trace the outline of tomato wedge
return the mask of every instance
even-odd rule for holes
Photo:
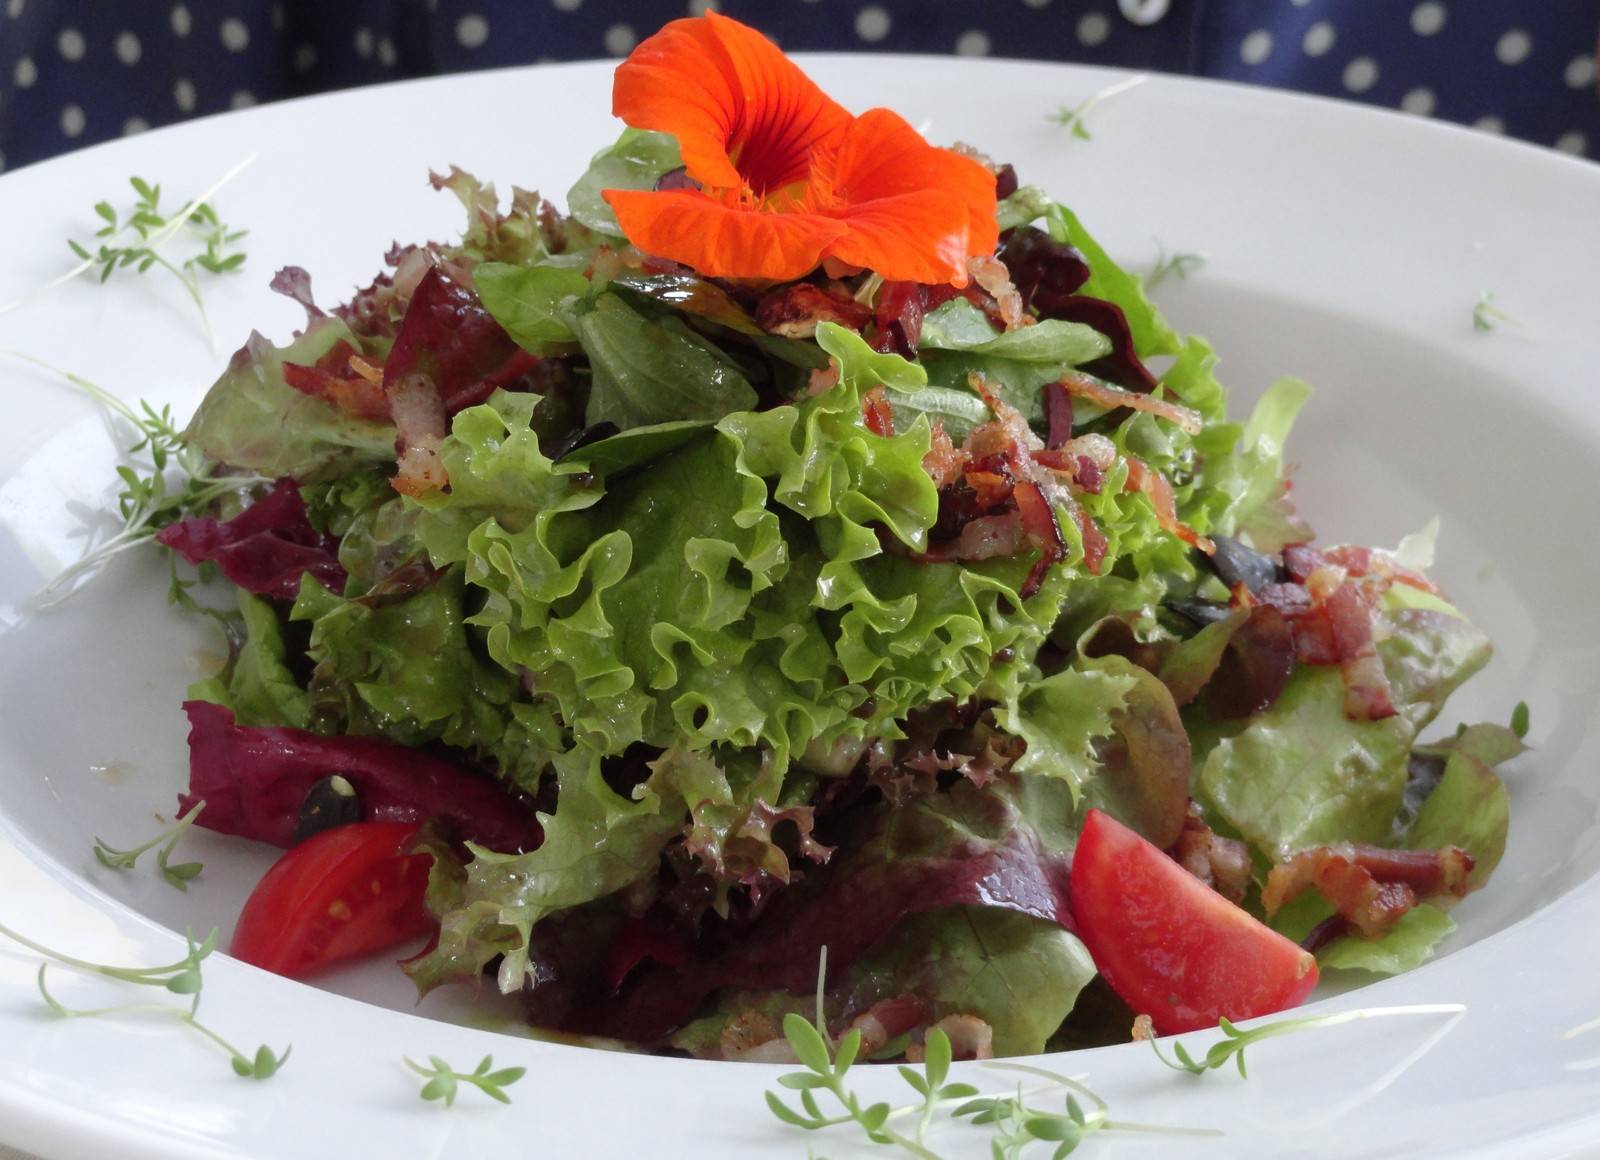
[[[298,979],[332,964],[392,947],[429,931],[434,924],[423,903],[431,855],[403,853],[419,827],[413,823],[371,822],[342,825],[322,832],[289,849],[264,875],[244,906],[229,949],[235,957],[282,975]]]
[[[1314,957],[1216,893],[1143,838],[1100,810],[1090,810],[1074,854],[1070,877],[1073,913],[1081,938],[1110,987],[1137,1012],[1148,1014],[1159,1033],[1168,1034],[1210,1028],[1223,1016],[1235,1021],[1267,1014],[1300,1004],[1314,987],[1319,977]]]

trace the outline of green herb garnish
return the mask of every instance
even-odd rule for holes
[[[185,934],[187,950],[183,960],[156,967],[119,967],[91,962],[58,952],[0,924],[0,933],[49,960],[40,965],[36,984],[47,1007],[59,1017],[80,1018],[141,1014],[169,1018],[194,1029],[227,1052],[236,1075],[265,1081],[277,1073],[290,1056],[291,1047],[278,1054],[263,1044],[252,1055],[245,1054],[211,1028],[200,1022],[197,1015],[204,983],[201,964],[215,949],[218,933],[214,928],[206,938],[196,943],[191,931]],[[68,1007],[55,998],[47,988],[46,977],[50,961],[132,985],[159,988],[173,994],[191,997],[188,1007],[159,1003],[134,1003],[82,1009]]]
[[[486,1055],[471,1073],[458,1072],[438,1056],[429,1056],[431,1067],[425,1067],[406,1057],[403,1061],[406,1067],[427,1079],[420,1092],[422,1100],[442,1100],[446,1107],[453,1106],[461,1084],[465,1083],[477,1088],[492,1099],[505,1104],[512,1103],[504,1088],[520,1080],[526,1074],[526,1068],[518,1066],[494,1070],[492,1055]]]
[[[1169,255],[1158,243],[1158,259],[1145,280],[1145,289],[1153,289],[1171,276],[1185,281],[1189,274],[1203,267],[1208,260],[1206,256],[1198,253],[1178,252]]]
[[[1526,701],[1521,701],[1514,707],[1510,721],[1510,728],[1519,740],[1524,739],[1528,732],[1530,725],[1530,712]]]
[[[1170,1068],[1197,1075],[1220,1068],[1232,1059],[1242,1077],[1247,1077],[1244,1051],[1250,1045],[1272,1037],[1335,1026],[1369,1019],[1416,1015],[1443,1014],[1458,1018],[1467,1010],[1462,1004],[1430,1004],[1394,1007],[1357,1009],[1329,1015],[1286,1019],[1243,1030],[1224,1017],[1219,1020],[1218,1027],[1224,1038],[1212,1044],[1202,1057],[1196,1058],[1177,1040],[1172,1045],[1174,1058],[1167,1058],[1154,1038],[1150,1042],[1157,1057]]]
[[[94,855],[101,864],[111,869],[120,871],[132,869],[141,855],[153,848],[160,846],[157,857],[158,867],[163,878],[171,885],[186,892],[188,883],[204,869],[201,862],[171,864],[169,859],[177,843],[199,815],[206,803],[202,800],[149,841],[128,850],[122,850],[112,847],[99,837],[95,838]]]
[[[1483,289],[1479,294],[1478,301],[1474,307],[1472,316],[1474,328],[1481,332],[1493,331],[1499,323],[1515,323],[1515,319],[1511,316],[1493,305],[1494,293]]]
[[[218,499],[273,482],[266,477],[252,474],[230,474],[189,443],[167,404],[157,410],[142,399],[136,408],[92,381],[16,350],[1,352],[57,375],[133,428],[135,440],[124,453],[136,462],[115,468],[123,486],[117,497],[123,528],[50,581],[38,594],[37,607],[48,607],[70,595],[76,581],[105,565],[113,557],[149,541],[166,525],[209,509]],[[168,480],[169,469],[177,474],[176,480]]]
[[[1087,117],[1091,111],[1106,100],[1131,90],[1144,83],[1147,77],[1141,74],[1116,83],[1098,91],[1076,106],[1063,106],[1055,113],[1050,115],[1048,119],[1067,128],[1074,138],[1087,141],[1093,138],[1087,126]]]

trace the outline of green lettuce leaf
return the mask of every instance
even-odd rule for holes
[[[186,695],[188,699],[209,701],[230,708],[240,726],[289,726],[302,729],[309,728],[312,720],[312,702],[286,665],[286,650],[276,611],[269,602],[238,588],[237,595],[245,636],[221,674],[190,685]],[[326,590],[308,576],[305,581],[321,592]]]
[[[1051,368],[1057,378],[1068,368],[1096,360],[1110,353],[1110,340],[1084,324],[1049,319],[1004,332],[997,332],[979,309],[964,298],[955,298],[929,313],[924,320],[920,346],[925,349],[957,351],[990,356],[1003,361],[1038,365]]]
[[[661,176],[682,165],[676,139],[667,134],[627,128],[615,143],[595,155],[586,171],[568,192],[568,212],[583,225],[593,230],[615,237],[621,236],[614,214],[601,195],[604,190],[652,190]]]
[[[1407,782],[1407,761],[1418,730],[1437,713],[1445,698],[1487,660],[1486,641],[1474,627],[1459,618],[1432,612],[1411,610],[1384,614],[1378,647],[1399,713],[1381,721],[1352,721],[1344,713],[1345,685],[1337,667],[1298,667],[1277,701],[1235,734],[1196,747],[1203,756],[1196,779],[1197,796],[1236,833],[1272,862],[1304,847],[1339,841],[1384,844],[1390,837]]]
[[[994,1052],[999,1057],[1039,1053],[1072,1009],[1080,991],[1097,974],[1087,951],[1076,937],[1055,924],[1014,911],[968,906],[928,912],[902,922],[874,953],[857,964],[841,988],[847,1006],[866,1006],[874,997],[916,994],[929,1005],[929,1022],[957,1014],[977,1016],[992,1027]]]
[[[1091,278],[1080,288],[1079,293],[1113,302],[1123,310],[1133,337],[1135,349],[1141,358],[1163,355],[1177,355],[1180,350],[1179,338],[1147,296],[1141,279],[1118,266],[1087,230],[1071,210],[1057,203],[1046,210],[1047,229],[1056,240],[1067,242],[1083,254],[1091,269]]]
[[[341,340],[360,346],[344,323],[333,317],[315,319],[288,347],[276,347],[254,332],[201,402],[184,436],[210,460],[275,478],[289,476],[304,484],[341,477],[369,465],[393,460],[395,433],[393,425],[355,418],[330,403],[295,390],[283,380],[283,363],[313,364]]]
[[[1405,837],[1405,845],[1414,849],[1436,849],[1450,844],[1464,849],[1475,861],[1468,883],[1473,889],[1484,884],[1502,859],[1509,830],[1510,802],[1507,789],[1494,767],[1524,752],[1526,748],[1511,730],[1499,725],[1481,724],[1467,727],[1442,746],[1425,748],[1422,752],[1446,757],[1446,766],[1440,781],[1424,801]]]
[[[923,367],[892,352],[876,352],[858,333],[832,322],[823,321],[817,325],[816,342],[837,364],[841,381],[848,390],[861,394],[881,384],[898,392],[917,392],[927,384],[927,372]]]
[[[1311,387],[1297,379],[1288,378],[1275,381],[1258,401],[1239,438],[1237,447],[1225,454],[1212,456],[1205,465],[1204,528],[1226,535],[1245,535],[1262,551],[1276,551],[1285,543],[1308,538],[1302,527],[1291,522],[1282,507],[1284,492],[1284,445],[1291,426],[1311,394]],[[1193,505],[1180,505],[1188,519]]]
[[[586,419],[589,425],[610,422],[622,429],[677,420],[718,419],[730,412],[754,407],[757,394],[734,362],[671,315],[652,322],[612,293],[601,293],[590,310],[574,315],[572,324],[592,368],[593,376]]]
[[[498,263],[482,263],[473,269],[474,284],[485,308],[516,342],[527,351],[541,356],[560,352],[578,340],[566,319],[570,314],[569,300],[588,296],[590,281],[578,271],[551,266],[520,266]]]

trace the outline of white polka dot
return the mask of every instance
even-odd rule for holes
[[[0,172],[4,172],[6,166],[6,162],[4,153],[0,151]],[[20,5],[18,5],[18,9],[20,12]]]
[[[142,46],[136,34],[130,31],[123,31],[116,38],[114,44],[114,50],[117,57],[123,64],[132,67],[138,63],[142,55]]]
[[[1295,6],[1300,7],[1309,6],[1310,0],[1292,0]]]
[[[1023,0],[1027,7],[1038,9],[1042,9],[1048,6],[1053,0]]]
[[[461,46],[470,50],[479,48],[487,41],[489,29],[488,21],[480,14],[470,13],[461,17],[457,22],[455,31],[457,41]]]
[[[189,10],[184,4],[180,3],[174,5],[170,13],[170,26],[173,34],[181,38],[189,36],[192,26],[192,18]]]
[[[973,29],[962,33],[957,39],[954,47],[957,54],[967,56],[987,56],[991,50],[991,42],[989,36],[981,30]]]
[[[1110,22],[1104,14],[1092,10],[1082,16],[1076,25],[1076,36],[1080,43],[1089,47],[1099,46],[1108,39],[1111,29]]]
[[[1503,134],[1506,130],[1505,122],[1500,117],[1493,115],[1486,115],[1475,121],[1473,126],[1483,131],[1494,134]]]
[[[1400,108],[1405,112],[1420,116],[1430,116],[1436,107],[1437,101],[1435,93],[1427,87],[1417,87],[1407,92],[1400,101]]]
[[[225,48],[232,52],[242,52],[248,47],[250,40],[250,34],[248,26],[241,19],[229,17],[222,22],[219,29],[220,39]]]
[[[237,110],[252,107],[258,103],[254,93],[248,90],[238,90],[231,95],[230,102],[230,108]]]
[[[285,28],[287,19],[285,5],[280,2],[272,4],[270,18],[272,27],[276,31],[281,31]]]
[[[1597,74],[1595,55],[1584,52],[1571,60],[1565,68],[1564,75],[1565,82],[1570,88],[1581,89],[1594,86]]]
[[[717,11],[718,7],[716,0],[689,0],[687,7],[689,15],[695,17],[702,16],[708,11]]]
[[[31,57],[21,56],[17,61],[14,67],[13,79],[16,87],[24,89],[29,88],[37,81],[37,68]]]
[[[57,48],[63,59],[73,63],[82,60],[85,54],[86,45],[83,34],[75,28],[68,27],[62,29],[57,38]]]
[[[393,68],[397,61],[397,49],[392,39],[387,36],[379,37],[376,52],[377,58],[381,66],[385,68]]]
[[[25,0],[7,0],[6,13],[9,18],[14,19],[19,19],[25,7]]]
[[[1170,0],[1119,0],[1118,6],[1125,19],[1139,27],[1150,27],[1156,24],[1166,16],[1170,7]]]
[[[1555,149],[1567,153],[1581,156],[1586,154],[1588,142],[1585,134],[1577,130],[1572,130],[1561,135],[1554,144]]]
[[[62,110],[60,117],[60,127],[63,134],[70,138],[76,138],[83,133],[86,121],[84,110],[76,104],[68,104]]]
[[[1265,61],[1272,51],[1273,41],[1271,33],[1264,29],[1258,29],[1249,33],[1242,41],[1240,47],[1240,57],[1248,65],[1258,65]]]
[[[1411,24],[1415,33],[1422,36],[1433,36],[1443,29],[1447,16],[1445,5],[1437,0],[1429,0],[1414,7],[1411,16]]]
[[[1379,71],[1377,63],[1371,57],[1363,56],[1354,59],[1345,68],[1342,79],[1345,88],[1352,93],[1361,93],[1370,90],[1378,79]]]
[[[868,5],[858,11],[854,24],[857,37],[863,41],[874,42],[881,40],[887,35],[890,29],[890,16],[886,10],[876,5]]]
[[[196,105],[197,97],[195,85],[188,78],[180,78],[175,81],[173,88],[173,100],[179,110],[186,113],[193,111]]]
[[[567,12],[575,11],[581,7],[582,0],[552,0],[554,7],[559,10]]]
[[[1531,50],[1531,38],[1526,31],[1519,29],[1511,29],[1501,35],[1496,44],[1495,53],[1498,60],[1504,65],[1513,66],[1521,63],[1526,60]]]
[[[353,34],[353,45],[358,56],[364,59],[371,58],[375,49],[375,38],[371,29],[360,25]]]
[[[292,66],[297,73],[308,73],[314,68],[317,62],[317,53],[316,46],[311,43],[301,43],[294,49],[291,59]]]
[[[1307,29],[1302,44],[1304,53],[1309,56],[1318,57],[1327,53],[1334,45],[1337,39],[1336,28],[1329,21],[1319,21]]]
[[[619,23],[608,27],[604,35],[604,45],[607,52],[616,56],[622,56],[631,51],[637,42],[637,37],[634,30],[630,25]]]
[[[131,136],[148,131],[150,126],[146,120],[138,116],[134,116],[127,119],[123,124],[121,132],[125,136]]]

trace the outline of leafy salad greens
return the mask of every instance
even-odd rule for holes
[[[1243,423],[1229,420],[1210,345],[1177,333],[1069,209],[992,164],[999,243],[961,287],[899,280],[832,262],[789,281],[712,276],[629,244],[608,193],[681,189],[685,158],[671,135],[629,128],[556,205],[520,189],[503,209],[493,188],[458,170],[432,179],[467,208],[461,240],[395,248],[375,282],[324,311],[302,269],[283,269],[272,285],[306,307],[307,325],[284,346],[252,334],[181,434],[206,482],[188,506],[161,506],[159,542],[236,589],[227,667],[190,689],[192,824],[305,849],[308,815],[414,824],[392,859],[431,867],[415,887],[430,945],[404,966],[422,992],[492,976],[543,1027],[720,1059],[785,1059],[784,1019],[810,1010],[819,951],[829,948],[821,1021],[860,1032],[861,1058],[919,1057],[933,1031],[960,1056],[1012,1055],[1126,1036],[1136,1014],[1174,1031],[1264,1013],[1254,993],[1181,996],[1199,1023],[1141,1005],[1141,978],[1183,992],[1182,968],[1206,958],[1210,899],[1285,946],[1300,996],[1322,968],[1388,973],[1416,966],[1453,927],[1447,908],[1486,880],[1503,850],[1510,815],[1496,766],[1522,750],[1518,731],[1482,723],[1424,742],[1450,693],[1489,660],[1489,642],[1427,577],[1431,534],[1390,550],[1315,547],[1287,498],[1285,440],[1310,391],[1293,378],[1271,386]],[[1206,905],[1154,917],[1157,947],[1080,923],[1084,819],[1102,813],[1205,891]],[[296,972],[351,952],[324,931]],[[281,939],[311,939],[291,912]]]

